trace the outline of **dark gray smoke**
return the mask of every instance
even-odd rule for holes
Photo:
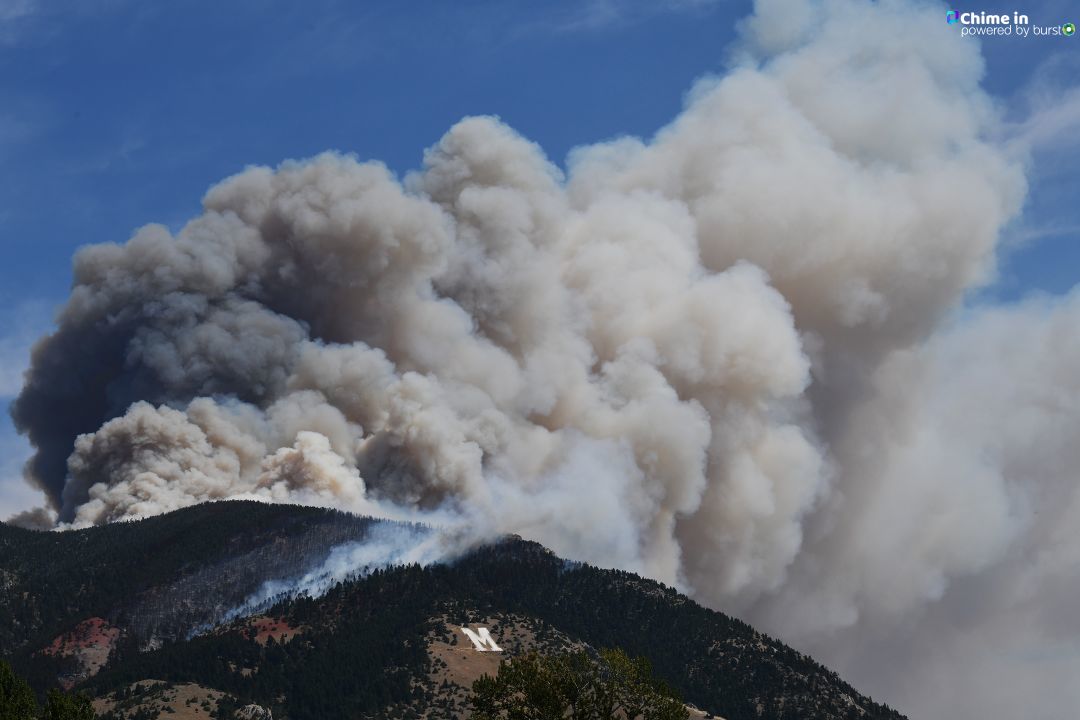
[[[972,605],[958,588],[1047,584],[1080,556],[1069,530],[1077,520],[1076,455],[1080,303],[1034,304],[952,322],[964,294],[992,277],[999,231],[1020,209],[1026,184],[1017,156],[988,140],[999,128],[992,101],[978,88],[982,65],[976,44],[960,42],[938,13],[901,2],[759,0],[731,73],[697,83],[681,115],[649,142],[626,138],[575,150],[565,176],[533,145],[493,118],[465,118],[426,152],[422,169],[399,181],[384,166],[336,154],[246,171],[209,190],[202,214],[176,234],[147,225],[125,244],[85,247],[75,259],[75,285],[54,334],[41,341],[12,416],[38,450],[27,471],[68,524],[98,524],[230,496],[325,504],[373,514],[412,510],[466,525],[478,536],[510,531],[539,540],[565,556],[632,569],[685,588],[707,604],[733,609],[846,665],[857,679],[916,710],[945,704],[925,689],[904,688],[870,648],[912,659],[908,678],[936,665],[910,624],[932,614],[935,642],[978,642],[942,629],[961,611],[996,622],[1010,612],[1040,622],[1020,600]],[[950,708],[949,717],[980,717],[990,703]]]

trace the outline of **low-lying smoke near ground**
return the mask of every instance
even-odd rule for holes
[[[252,167],[210,189],[201,214],[175,235],[157,224],[141,228],[126,244],[85,247],[75,259],[75,285],[54,334],[39,343],[13,418],[38,450],[28,470],[66,524],[98,524],[231,496],[323,504],[376,515],[431,515],[483,537],[511,531],[542,542],[564,556],[633,570],[679,586],[706,604],[736,612],[836,664],[857,683],[915,715],[959,718],[1060,709],[1080,663],[1072,600],[1080,589],[1078,394],[1080,296],[965,314],[956,311],[966,292],[992,277],[1000,231],[1019,211],[1026,191],[1022,164],[995,143],[996,108],[979,87],[982,65],[977,45],[957,40],[937,11],[886,0],[876,3],[759,0],[729,73],[697,83],[680,115],[650,141],[624,138],[577,149],[563,174],[535,145],[492,117],[465,118],[425,153],[422,168],[399,180],[382,165],[332,153],[274,168]]]
[[[337,584],[365,577],[377,570],[402,565],[417,565],[424,567],[437,562],[448,562],[456,559],[454,535],[423,526],[400,523],[374,525],[364,539],[335,546],[323,562],[298,576],[286,579],[267,580],[240,605],[227,611],[217,622],[194,629],[189,636],[194,636],[233,620],[264,611],[285,599],[322,597]]]

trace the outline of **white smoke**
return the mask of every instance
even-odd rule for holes
[[[823,518],[795,564],[784,588],[753,610],[761,621],[838,663],[855,682],[904,701],[901,707],[915,717],[1060,717],[1080,699],[1066,678],[1080,670],[1080,637],[1071,602],[1080,588],[1080,545],[1073,531],[1080,519],[1080,449],[1075,441],[1080,424],[1080,292],[1059,300],[1036,298],[1015,306],[982,310],[966,315],[923,346],[896,353],[874,373],[874,393],[852,413],[851,429],[836,454],[857,476],[874,478],[873,485],[854,482]]]
[[[1019,212],[1026,188],[1016,145],[995,144],[1000,126],[992,100],[980,90],[980,52],[942,23],[941,9],[895,0],[758,0],[729,73],[697,83],[682,113],[650,141],[624,138],[575,150],[565,175],[536,147],[494,118],[465,118],[425,153],[423,168],[399,181],[384,166],[336,154],[246,171],[209,190],[202,214],[176,234],[148,225],[125,244],[85,247],[75,261],[75,287],[54,334],[42,342],[13,416],[40,451],[28,470],[67,521],[79,526],[162,512],[211,499],[241,497],[330,505],[377,516],[435,513],[477,538],[515,531],[568,557],[634,570],[682,587],[704,603],[736,612],[808,648],[903,709],[932,716],[981,717],[994,705],[981,672],[1035,672],[1026,663],[969,664],[952,676],[957,704],[926,689],[957,647],[984,647],[977,628],[1013,617],[1040,632],[1075,589],[1080,547],[1070,539],[1076,507],[1080,304],[1042,302],[966,315],[958,309],[967,292],[992,278],[1000,231]],[[881,659],[890,653],[911,662],[900,680]],[[1033,641],[1000,636],[1010,652]],[[310,582],[340,576],[324,568]],[[368,560],[342,556],[341,568]]]
[[[459,545],[453,536],[431,528],[397,523],[374,524],[362,540],[336,546],[320,565],[295,578],[266,581],[237,607],[229,610],[220,622],[227,622],[263,611],[284,600],[302,597],[317,598],[323,596],[339,583],[359,579],[379,569],[403,565],[418,565],[422,567],[452,559]],[[205,627],[192,632],[196,635],[209,628]]]

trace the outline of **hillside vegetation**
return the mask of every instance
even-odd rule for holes
[[[363,536],[372,521],[309,508],[230,503],[197,507],[145,521],[72,533],[44,534],[0,527],[0,569],[13,591],[4,592],[0,649],[40,689],[72,672],[63,659],[36,652],[89,617],[102,617],[123,633],[98,674],[75,678],[74,687],[104,698],[150,677],[171,684],[196,684],[225,694],[216,713],[225,718],[233,708],[254,702],[292,720],[353,720],[360,717],[438,718],[464,714],[451,704],[432,649],[433,638],[445,643],[465,642],[459,627],[505,618],[529,625],[534,648],[552,638],[583,648],[620,648],[649,662],[657,678],[690,703],[731,720],[845,719],[892,720],[903,716],[863,696],[819,663],[729,616],[703,608],[672,589],[633,574],[564,561],[541,546],[512,537],[478,549],[450,564],[392,567],[334,587],[323,597],[283,601],[256,619],[238,619],[189,639],[188,632],[209,617],[220,617],[263,578],[295,576],[324,558],[333,544]],[[146,622],[147,607],[153,607],[153,622]]]

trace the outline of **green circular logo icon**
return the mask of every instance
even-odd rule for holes
[[[1062,31],[1064,35],[1068,37],[1074,35],[1076,31],[1076,26],[1072,23],[1065,23],[1062,27]]]

